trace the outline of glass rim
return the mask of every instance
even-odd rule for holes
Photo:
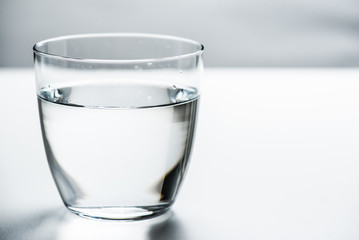
[[[85,62],[102,63],[127,63],[156,62],[171,61],[189,57],[198,56],[202,54],[204,50],[204,46],[200,43],[196,41],[189,39],[175,36],[158,34],[140,33],[91,33],[89,34],[81,34],[69,35],[46,39],[37,43],[33,47],[33,52],[38,55],[54,59],[59,59],[67,61]],[[148,38],[167,39],[181,42],[185,42],[190,43],[199,47],[194,51],[189,53],[177,55],[166,57],[153,58],[135,59],[102,59],[88,58],[72,57],[61,55],[49,53],[45,51],[42,51],[38,48],[46,44],[59,41],[71,39],[92,38],[100,38],[102,37],[139,37]]]

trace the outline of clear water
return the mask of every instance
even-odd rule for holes
[[[38,92],[38,101],[44,142],[47,156],[52,173],[64,203],[73,211],[88,216],[93,216],[103,218],[130,218],[135,215],[142,216],[149,215],[167,209],[173,202],[184,175],[189,160],[193,138],[197,111],[198,95],[196,89],[179,89],[174,86],[165,87],[140,85],[119,85],[109,84],[101,85],[70,86],[59,88],[44,88]]]

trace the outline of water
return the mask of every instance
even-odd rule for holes
[[[168,209],[173,202],[182,180],[188,163],[192,145],[198,101],[198,94],[196,89],[181,89],[174,86],[119,85],[109,84],[101,85],[70,86],[59,88],[44,88],[38,92],[38,101],[44,142],[47,156],[52,173],[64,203],[71,210],[82,215],[113,219],[123,219],[144,216],[159,213]]]

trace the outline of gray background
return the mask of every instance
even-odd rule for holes
[[[71,34],[102,32],[139,32],[168,34],[190,38],[202,42],[205,46],[205,66],[246,67],[309,67],[354,67],[359,66],[359,1],[355,0],[254,0],[227,0],[223,1],[187,0],[176,1],[156,0],[149,1],[137,0],[126,1],[116,0],[78,0],[74,1],[66,0],[0,0],[0,67],[27,66],[32,66],[32,46],[37,42],[48,38]]]

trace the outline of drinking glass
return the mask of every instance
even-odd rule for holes
[[[194,41],[177,37],[148,34],[87,34],[54,38],[37,43],[33,49],[39,112],[44,145],[51,172],[65,206],[74,213],[86,217],[104,219],[135,220],[157,216],[167,211],[174,202],[189,163],[194,138],[200,91],[200,84],[203,68],[202,55],[204,46]]]

